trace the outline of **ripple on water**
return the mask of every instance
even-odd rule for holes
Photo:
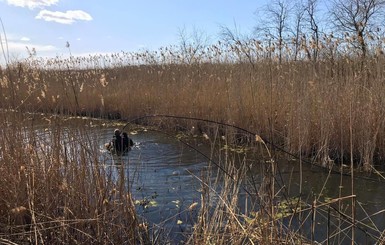
[[[128,173],[131,189],[134,199],[139,200],[144,200],[142,204],[147,203],[147,207],[138,205],[138,212],[144,215],[150,222],[159,223],[168,226],[175,226],[175,215],[188,208],[191,204],[200,200],[200,192],[201,184],[199,180],[192,175],[200,176],[200,172],[207,167],[207,159],[198,153],[184,147],[174,138],[151,132],[138,133],[130,137],[135,141],[135,145],[127,156],[119,157],[115,157],[107,152],[102,150],[105,158],[105,167],[112,170],[117,180],[122,166],[125,170],[125,173]],[[101,135],[101,145],[108,141],[113,132],[113,129],[104,131],[104,135]]]

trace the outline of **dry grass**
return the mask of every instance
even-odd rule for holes
[[[81,58],[57,59],[46,60],[32,57],[23,62],[10,64],[0,71],[0,109],[21,112],[44,112],[69,115],[82,115],[114,119],[129,119],[148,114],[163,114],[204,118],[235,125],[257,133],[270,142],[300,156],[311,156],[321,164],[330,167],[337,161],[344,164],[352,162],[357,166],[368,171],[372,170],[375,163],[382,165],[385,154],[385,105],[384,94],[385,60],[383,55],[368,55],[364,60],[345,50],[338,41],[327,38],[320,47],[320,58],[316,61],[308,61],[305,57],[297,62],[290,59],[291,50],[284,48],[287,56],[282,63],[278,63],[275,49],[253,40],[231,44],[220,43],[207,48],[194,63],[183,63],[183,55],[172,47],[152,52],[119,54]],[[85,129],[81,127],[73,131],[66,132],[59,121],[52,119],[49,125],[52,133],[40,140],[31,122],[26,122],[22,113],[1,113],[1,172],[4,177],[0,182],[2,197],[0,201],[1,221],[1,239],[13,241],[31,241],[35,243],[100,243],[145,242],[129,193],[119,183],[113,184],[99,166],[97,147],[92,141],[82,144],[74,140],[63,146],[62,135],[88,137]],[[234,173],[233,178],[224,179],[223,193],[217,193],[220,204],[213,209],[209,204],[214,187],[201,176],[202,188],[201,210],[190,243],[259,243],[295,243],[306,240],[300,232],[288,232],[287,217],[290,222],[300,214],[304,217],[299,226],[314,225],[316,214],[325,213],[324,206],[329,207],[333,204],[346,199],[355,203],[354,194],[321,204],[316,199],[311,204],[286,200],[295,212],[280,218],[279,205],[281,201],[275,181],[274,147],[266,163],[262,169],[261,188],[255,188],[256,196],[249,197],[257,199],[262,209],[241,213],[236,207],[239,190],[248,168],[236,168],[228,158],[224,158],[224,166]],[[174,119],[160,121],[159,126],[188,128],[193,125],[200,132],[206,132],[212,137],[205,125]],[[354,224],[346,229],[356,228],[354,216],[348,217],[342,213],[336,215]],[[344,229],[337,225],[338,232],[327,237],[344,235]],[[238,132],[232,132],[234,141],[239,141]]]
[[[106,171],[101,160],[98,141],[93,138],[87,123],[83,122],[77,124],[71,123],[74,127],[63,126],[63,120],[56,117],[49,117],[39,121],[36,116],[26,117],[17,113],[1,113],[2,128],[1,133],[0,157],[1,165],[0,169],[2,176],[0,183],[1,198],[0,203],[0,236],[2,240],[25,244],[107,244],[112,243],[127,244],[145,243],[145,231],[138,220],[129,190],[125,186],[128,177],[121,173],[119,181],[114,181]]]
[[[183,64],[178,61],[179,54],[172,53],[171,49],[166,51],[131,54],[125,53],[109,56],[82,58],[73,58],[66,60],[44,60],[34,59],[21,63],[16,63],[1,72],[1,107],[26,111],[43,112],[111,118],[130,118],[150,114],[164,114],[205,118],[237,125],[260,134],[271,142],[282,146],[293,153],[316,157],[318,162],[327,165],[333,161],[344,162],[349,161],[352,153],[355,164],[369,171],[375,163],[381,163],[385,155],[384,128],[384,70],[385,60],[383,56],[372,56],[363,60],[347,54],[339,54],[331,57],[327,56],[317,62],[305,61],[289,61],[279,64],[273,59],[264,58],[269,51],[256,50],[254,55],[260,60],[233,62],[233,56],[239,55],[239,49],[213,46],[202,60],[193,64]],[[213,53],[217,49],[227,53]]]

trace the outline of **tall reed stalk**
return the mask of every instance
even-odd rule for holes
[[[37,119],[41,117],[34,115],[26,116],[17,112],[7,113],[2,112],[0,122],[2,124],[0,152],[1,173],[3,177],[0,181],[2,197],[0,201],[1,222],[0,233],[1,239],[23,244],[84,244],[88,243],[101,244],[116,243],[145,244],[147,231],[142,229],[141,222],[137,217],[135,209],[129,189],[121,187],[128,181],[126,176],[122,172],[120,180],[116,182],[106,170],[100,154],[98,139],[93,137],[92,129],[87,121],[73,122],[71,127],[64,126],[61,118],[54,116]]]
[[[31,58],[23,62],[11,64],[1,71],[0,78],[0,107],[33,112],[49,112],[63,114],[110,118],[131,118],[148,114],[167,114],[205,118],[231,123],[255,131],[272,142],[282,146],[293,153],[314,157],[319,163],[329,167],[348,159],[353,155],[355,165],[370,172],[374,164],[384,156],[385,109],[383,96],[384,84],[383,57],[370,56],[365,59],[365,67],[361,68],[362,60],[343,54],[337,57],[325,57],[313,63],[303,60],[283,62],[277,65],[273,51],[267,49],[269,59],[263,59],[264,51],[256,50],[254,55],[261,58],[247,63],[234,61],[231,55],[239,49],[229,48],[222,44],[209,47],[206,56],[191,64],[181,63],[172,49],[163,49],[157,53],[124,53],[107,56],[98,56],[85,58],[75,57],[66,60],[54,59],[48,60]],[[353,148],[350,148],[349,140],[344,136],[349,134],[349,104],[352,105]]]

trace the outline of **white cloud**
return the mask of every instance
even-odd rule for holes
[[[19,40],[22,41],[26,42],[30,41],[30,38],[26,37],[23,37]]]
[[[58,3],[60,1],[58,0],[7,0],[8,5],[12,5],[20,7],[28,7],[29,9],[33,9],[38,8],[50,6]]]
[[[7,42],[8,48],[10,53],[22,54],[27,53],[27,46],[30,51],[34,47],[36,51],[39,55],[39,52],[50,52],[58,50],[55,46],[51,45],[31,44],[27,44],[24,42],[13,41],[9,41]]]
[[[52,55],[61,50],[57,48],[56,46],[36,43],[31,42],[29,38],[24,36],[24,37],[13,33],[9,33],[6,40],[1,38],[0,43],[3,45],[5,54],[11,61],[17,61],[21,59],[25,58],[29,56],[28,52],[30,52],[34,49],[39,57],[43,57],[48,55]],[[2,54],[0,60],[0,66],[4,65],[5,61]],[[1,52],[1,47],[0,50]]]
[[[63,24],[71,24],[78,20],[90,21],[92,19],[91,15],[81,10],[72,10],[64,12],[55,11],[41,10],[37,16],[34,18],[38,19],[42,19],[46,21],[51,21]]]

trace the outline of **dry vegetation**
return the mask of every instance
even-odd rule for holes
[[[232,176],[224,176],[223,192],[214,194],[221,200],[216,207],[209,206],[214,188],[202,176],[202,195],[199,215],[192,235],[185,240],[193,244],[224,244],[228,243],[247,244],[259,243],[266,244],[286,243],[291,244],[314,239],[316,213],[330,214],[330,206],[337,203],[338,207],[333,226],[337,231],[327,235],[327,239],[349,233],[354,241],[354,229],[358,228],[354,215],[355,195],[340,196],[322,203],[316,199],[310,205],[300,200],[281,199],[284,191],[275,186],[276,164],[265,142],[269,142],[299,156],[311,157],[322,165],[330,167],[335,163],[350,164],[371,172],[377,164],[382,166],[385,155],[385,81],[385,58],[382,52],[384,37],[379,36],[364,56],[351,51],[348,35],[343,39],[326,36],[316,45],[304,39],[293,60],[293,49],[288,45],[252,40],[218,43],[195,51],[170,47],[138,53],[123,53],[101,56],[42,59],[33,56],[23,61],[11,63],[0,71],[0,93],[1,121],[0,170],[3,177],[0,181],[1,242],[24,242],[28,240],[34,243],[59,244],[65,243],[128,244],[149,242],[145,227],[136,217],[135,208],[128,190],[124,188],[124,173],[119,183],[114,183],[99,167],[98,148],[81,123],[73,132],[62,127],[61,120],[50,118],[50,133],[40,138],[32,121],[26,119],[26,112],[41,112],[56,115],[77,115],[101,118],[130,120],[145,115],[159,114],[201,118],[234,125],[260,135],[253,144],[262,145],[264,151],[269,153],[267,159],[262,160],[262,185],[249,196],[255,205],[246,214],[237,209],[238,196],[248,171],[248,162],[241,168],[226,158],[223,163]],[[296,227],[311,226],[312,233],[304,239],[301,232],[289,232],[298,215],[305,216]],[[190,127],[191,121],[174,118],[162,121],[162,127]],[[207,132],[207,137],[216,141],[216,131],[211,132],[201,124],[192,123],[201,132]],[[344,200],[352,204],[350,216],[339,210]],[[63,141],[62,134],[80,136],[81,141]],[[307,56],[315,50],[319,53],[317,60]],[[336,220],[342,219],[349,224],[343,229]],[[377,240],[382,240],[381,231],[376,230]],[[280,210],[284,204],[286,212]]]
[[[32,57],[24,62],[12,64],[1,72],[1,108],[37,112],[44,112],[97,117],[130,119],[147,114],[164,114],[204,118],[232,124],[258,133],[264,138],[296,154],[301,153],[307,156],[316,156],[318,161],[324,164],[331,164],[331,160],[348,163],[352,160],[358,166],[370,171],[374,164],[381,164],[385,155],[384,149],[384,85],[384,56],[378,52],[370,56],[362,57],[357,54],[346,51],[348,44],[337,38],[327,37],[319,48],[320,58],[316,61],[308,61],[303,50],[304,59],[295,61],[290,59],[290,50],[285,50],[287,61],[278,62],[274,46],[264,46],[260,41],[252,40],[230,44],[219,43],[201,50],[194,62],[187,64],[184,59],[186,55],[171,47],[152,52],[134,53],[123,53],[106,56],[45,60]]]
[[[55,117],[46,118],[41,122],[34,116],[16,113],[1,113],[1,133],[0,158],[1,164],[0,169],[2,176],[0,183],[1,198],[0,203],[0,244],[106,244],[110,243],[127,244],[146,243],[145,228],[136,216],[135,208],[132,202],[130,191],[126,188],[127,176],[122,172],[118,181],[114,181],[111,176],[106,172],[100,157],[100,146],[90,132],[89,124],[82,122],[72,122],[73,127],[63,126],[63,120]]]
[[[5,244],[160,244],[169,243],[168,237],[149,225],[140,217],[136,215],[135,207],[128,184],[128,174],[122,164],[117,178],[105,169],[97,133],[101,126],[100,121],[85,119],[73,119],[52,115],[41,115],[12,112],[5,112],[1,114],[0,170],[3,177],[0,181],[0,190],[2,194],[0,201],[0,243]],[[184,233],[186,244],[284,244],[313,243],[318,229],[327,231],[327,235],[323,236],[321,243],[338,244],[342,241],[355,240],[354,229],[363,229],[368,230],[366,235],[377,241],[383,240],[382,233],[370,214],[362,220],[355,220],[353,215],[356,210],[349,207],[349,203],[356,204],[354,195],[340,195],[334,199],[326,199],[320,194],[312,200],[307,200],[300,195],[292,199],[288,194],[287,186],[276,178],[278,166],[272,157],[269,148],[261,137],[257,136],[249,142],[246,156],[235,154],[228,141],[234,131],[229,128],[226,136],[210,138],[206,133],[203,137],[212,147],[212,159],[220,159],[208,161],[208,168],[198,176],[190,174],[201,182],[201,199],[181,212],[191,213],[191,232]],[[218,172],[217,181],[209,180],[215,165],[223,170]],[[261,168],[258,176],[249,176],[251,168]],[[211,129],[218,135],[219,128],[215,127]]]

